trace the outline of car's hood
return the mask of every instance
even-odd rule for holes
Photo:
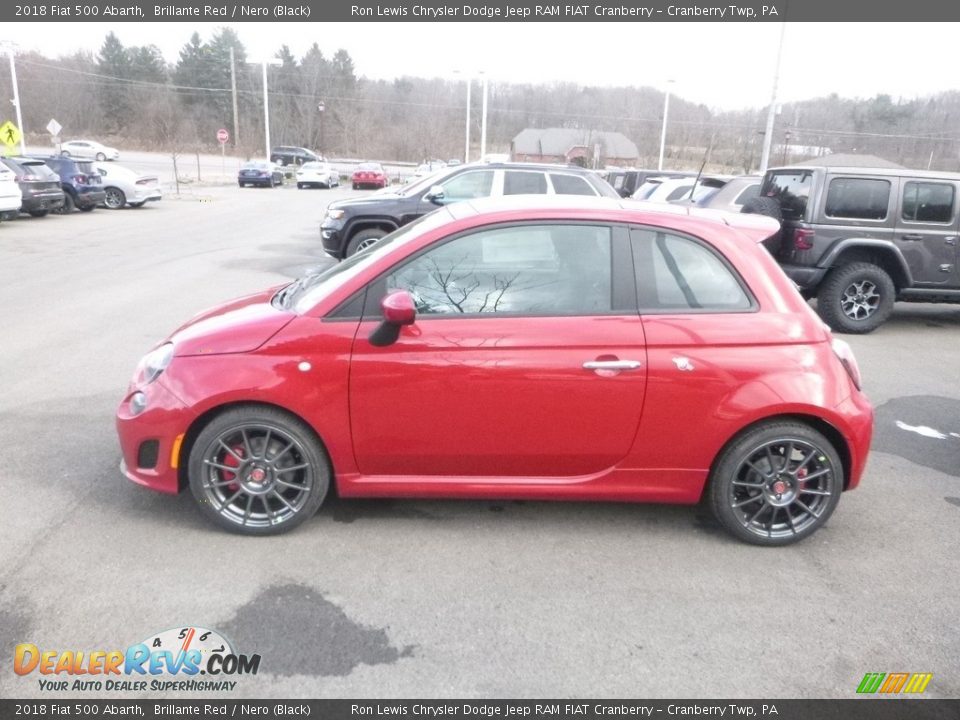
[[[278,287],[267,291],[230,301],[199,314],[175,331],[169,340],[174,343],[176,356],[239,353],[255,350],[276,334],[296,316],[294,312],[275,308],[270,302]]]
[[[327,209],[338,209],[349,210],[355,208],[367,208],[385,204],[394,204],[398,202],[412,201],[416,201],[415,197],[403,196],[395,192],[385,192],[381,191],[362,198],[354,198],[330,203]]]

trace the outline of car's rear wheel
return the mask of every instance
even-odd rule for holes
[[[78,206],[78,209],[82,212],[91,212],[95,209],[96,205],[86,205],[84,206]]]
[[[249,535],[270,535],[290,530],[314,515],[325,499],[331,479],[330,465],[324,449],[310,428],[299,420],[278,409],[259,407],[241,407],[225,411],[206,426],[196,439],[190,452],[188,470],[191,491],[202,514],[226,530]]]
[[[896,293],[896,288],[890,276],[883,268],[868,262],[860,262],[840,266],[830,271],[817,291],[817,309],[820,316],[832,329],[842,333],[859,334],[872,332],[889,318],[893,310]]]
[[[126,196],[121,189],[114,187],[107,187],[105,190],[105,196],[104,203],[107,208],[112,209],[122,209],[126,204]]]
[[[388,232],[378,228],[370,228],[356,233],[351,239],[347,247],[347,257],[362,251],[371,246]]]
[[[65,151],[61,151],[61,156],[64,157],[69,157],[71,156],[69,151],[63,150]]]
[[[45,217],[49,212],[49,210],[33,210],[28,213],[33,217],[38,217],[36,218]]]
[[[768,546],[787,545],[808,537],[824,524],[837,506],[843,488],[844,470],[837,450],[826,437],[806,424],[793,421],[771,421],[757,426],[734,440],[725,448],[716,462],[709,481],[708,498],[713,515],[735,537],[749,543]]]

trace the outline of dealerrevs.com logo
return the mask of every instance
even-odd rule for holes
[[[261,656],[238,654],[224,637],[215,631],[199,627],[184,627],[163,631],[121,650],[44,650],[32,643],[20,643],[15,647],[14,670],[19,677],[38,673],[39,689],[47,691],[233,691],[239,682],[223,676],[256,675],[259,669]]]

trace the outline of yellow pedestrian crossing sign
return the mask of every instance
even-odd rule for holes
[[[11,151],[20,141],[21,137],[21,133],[18,127],[8,120],[0,128],[0,139]]]

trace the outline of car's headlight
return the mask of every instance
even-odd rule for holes
[[[341,219],[344,215],[345,211],[337,209],[327,209],[327,217],[333,220],[337,220]]]
[[[137,385],[146,385],[155,381],[169,365],[173,358],[174,354],[174,346],[171,342],[165,344],[148,353],[141,361],[138,367],[137,378]]]

